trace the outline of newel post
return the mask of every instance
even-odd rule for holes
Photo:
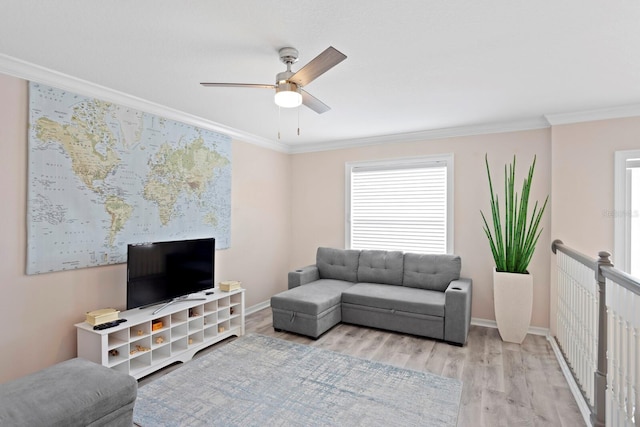
[[[610,259],[611,254],[605,251],[598,252],[599,258],[597,261],[596,279],[598,284],[599,307],[598,318],[598,340],[597,369],[594,375],[595,384],[594,405],[594,409],[591,418],[592,426],[605,427],[606,389],[607,363],[607,357],[606,353],[607,347],[607,323],[606,300],[606,280],[602,273],[601,267],[606,266],[612,267],[613,265]]]

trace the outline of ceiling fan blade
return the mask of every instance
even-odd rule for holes
[[[319,114],[329,111],[331,108],[318,99],[313,96],[304,90],[300,89],[302,96],[302,103],[306,106],[314,111]]]
[[[260,84],[254,84],[232,83],[210,83],[204,82],[199,84],[203,86],[210,87],[237,87],[252,88],[256,88],[275,89],[276,85]]]
[[[327,71],[347,58],[345,55],[334,48],[330,46],[293,75],[289,80],[300,86],[305,86]]]

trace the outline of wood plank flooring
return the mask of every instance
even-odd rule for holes
[[[284,332],[275,332],[272,326],[271,310],[267,308],[246,317],[246,333],[257,333],[406,368],[459,379],[463,381],[463,388],[458,426],[561,426],[572,427],[585,425],[583,419],[547,340],[541,336],[528,335],[522,345],[502,342],[496,329],[472,326],[466,346],[461,347],[423,338],[351,325],[340,324],[316,340]],[[181,365],[174,365],[140,380],[139,385],[143,386]],[[234,338],[201,351],[196,357],[202,356]]]

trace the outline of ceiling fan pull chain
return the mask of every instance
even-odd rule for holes
[[[298,105],[297,110],[297,118],[298,122],[297,133],[298,137],[300,134],[300,108]]]
[[[281,137],[280,134],[281,112],[281,108],[282,107],[278,106],[278,139],[279,141]]]

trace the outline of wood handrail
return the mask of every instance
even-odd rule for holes
[[[638,279],[628,274],[613,267],[603,266],[601,270],[604,277],[613,281],[617,284],[623,287],[636,294],[636,295],[640,295],[640,283]]]
[[[576,260],[595,271],[597,270],[597,260],[589,257],[565,245],[561,240],[557,239],[552,242],[552,250],[554,254],[559,250],[564,253],[568,255],[572,258]]]

